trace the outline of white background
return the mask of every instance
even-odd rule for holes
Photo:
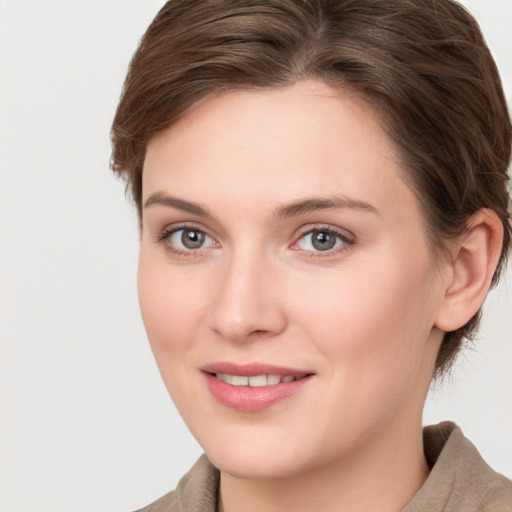
[[[129,59],[143,31],[164,1],[158,0],[0,0],[0,503],[0,512],[119,512],[137,509],[170,490],[201,451],[187,432],[166,394],[150,352],[137,307],[135,276],[138,244],[135,213],[124,197],[124,185],[109,172],[109,128]],[[426,407],[425,424],[450,418],[458,422],[492,466],[512,478],[512,305],[506,282],[489,297],[484,326],[475,350],[466,352],[452,378],[432,394]],[[500,67],[508,97],[512,99],[512,0],[469,0],[465,3],[477,16]],[[509,267],[507,278],[510,289],[512,275]]]

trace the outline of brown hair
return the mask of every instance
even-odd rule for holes
[[[147,30],[132,60],[112,128],[112,167],[116,172],[124,174],[140,217],[142,213],[142,173],[147,143],[154,134],[174,123],[202,100],[232,90],[284,87],[306,78],[320,79],[337,89],[355,91],[372,105],[400,152],[409,183],[423,207],[429,240],[436,250],[464,232],[469,216],[484,207],[496,211],[504,226],[504,240],[501,258],[493,280],[496,285],[511,244],[507,169],[511,150],[511,124],[498,72],[475,19],[457,2],[449,0],[247,0],[172,0],[165,4]],[[439,375],[450,366],[465,337],[471,337],[479,324],[479,312],[462,328],[445,334],[436,365],[436,371]]]

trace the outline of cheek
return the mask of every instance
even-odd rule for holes
[[[141,313],[151,346],[160,366],[160,359],[167,353],[174,353],[184,349],[193,341],[194,331],[199,324],[201,294],[194,285],[197,281],[190,278],[186,272],[173,272],[171,266],[163,264],[151,255],[147,255],[141,247],[138,272],[138,293]]]
[[[193,347],[198,337],[198,328],[203,308],[200,301],[203,296],[197,289],[197,281],[191,279],[186,272],[173,272],[171,267],[152,255],[148,257],[141,248],[138,273],[138,293],[141,312],[147,334],[154,357],[168,391],[178,409],[184,417],[194,413],[194,409],[190,405],[195,403],[195,388],[188,385],[190,381],[189,370],[193,365],[190,359],[193,353]]]
[[[428,265],[413,265],[397,259],[395,265],[387,264],[384,272],[381,268],[365,265],[365,273],[353,268],[326,281],[308,282],[308,293],[295,300],[296,312],[295,317],[299,319],[298,332],[306,333],[317,353],[321,354],[320,365],[322,376],[326,386],[322,406],[315,413],[317,423],[325,426],[326,442],[334,446],[340,446],[340,439],[364,441],[367,435],[400,415],[402,411],[413,409],[424,388],[424,371],[431,363],[425,359],[425,346],[430,335],[432,326],[429,321],[431,294],[429,284],[431,280]]]
[[[303,328],[315,342],[327,360],[336,361],[342,366],[342,371],[353,379],[370,379],[391,373],[400,374],[406,368],[414,369],[418,365],[423,353],[425,343],[431,331],[433,314],[430,265],[426,259],[407,259],[393,253],[376,259],[374,265],[367,261],[358,262],[343,269],[305,283],[308,294],[295,294],[296,315]],[[332,364],[333,371],[338,371]]]

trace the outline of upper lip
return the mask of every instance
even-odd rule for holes
[[[239,364],[231,362],[215,362],[204,365],[200,369],[201,371],[212,374],[221,373],[239,376],[249,376],[267,375],[292,376],[297,377],[312,374],[313,372],[307,370],[273,365],[270,364],[258,363]]]

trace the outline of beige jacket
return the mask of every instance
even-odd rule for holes
[[[512,512],[512,482],[494,471],[487,465],[471,442],[464,437],[460,429],[453,423],[446,422],[424,429],[424,445],[426,457],[432,469],[426,481],[402,512]],[[219,481],[219,472],[203,454],[192,468],[180,481],[176,489],[138,512],[216,512]]]

